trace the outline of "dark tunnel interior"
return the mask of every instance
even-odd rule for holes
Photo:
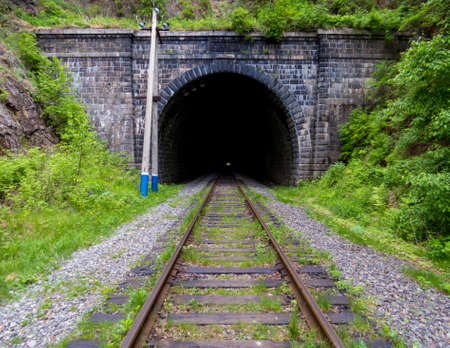
[[[278,97],[260,82],[246,76],[233,73],[218,73],[199,78],[182,87],[169,101],[160,116],[159,133],[160,178],[164,182],[182,182],[207,173],[231,170],[262,180],[282,184],[289,184],[293,168],[293,143],[295,136],[290,133],[286,123],[287,113]]]

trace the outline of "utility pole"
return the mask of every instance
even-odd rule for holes
[[[157,57],[158,55],[158,45],[156,45],[155,54],[155,62],[154,87],[153,106],[152,104],[153,111],[151,139],[151,170],[152,174],[151,183],[151,188],[152,192],[158,192],[158,161],[159,157],[158,150],[158,101],[160,100],[159,93],[159,74]]]
[[[158,78],[156,73],[157,71],[157,57],[156,53],[157,49],[156,35],[157,31],[157,11],[154,6],[152,13],[152,23],[148,72],[147,85],[146,110],[145,117],[143,151],[140,190],[142,196],[147,196],[148,194],[149,173],[150,157],[150,145],[152,145],[152,173],[151,186],[153,192],[157,192],[158,188],[158,164],[158,148],[157,150],[158,141],[157,98],[153,97],[158,95]],[[153,140],[151,143],[151,136]]]

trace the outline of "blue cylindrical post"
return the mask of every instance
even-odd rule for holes
[[[145,197],[148,196],[148,192],[149,174],[147,173],[142,173],[141,176],[140,189],[141,195]],[[153,179],[152,180],[153,182]]]
[[[152,174],[151,182],[151,186],[152,192],[158,192],[158,175],[156,175]]]

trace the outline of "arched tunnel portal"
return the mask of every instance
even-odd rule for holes
[[[292,184],[295,180],[296,157],[298,142],[294,127],[288,127],[292,124],[291,116],[279,96],[263,83],[251,77],[242,74],[230,72],[220,72],[205,75],[186,83],[174,93],[162,110],[159,117],[159,155],[160,177],[162,182],[182,182],[207,173],[221,171],[230,167],[234,171],[262,180],[266,180],[281,184]]]

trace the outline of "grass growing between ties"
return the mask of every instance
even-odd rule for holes
[[[406,347],[402,337],[381,322],[376,317],[372,316],[373,310],[369,311],[369,306],[373,306],[371,299],[364,296],[364,288],[359,285],[352,285],[351,281],[345,281],[333,261],[329,252],[316,250],[309,247],[309,240],[301,236],[300,232],[294,230],[283,224],[274,224],[268,215],[262,215],[272,234],[279,244],[284,246],[286,254],[300,264],[319,264],[326,269],[336,283],[336,287],[328,289],[314,288],[308,288],[323,313],[334,312],[338,309],[332,305],[328,296],[348,296],[350,309],[355,314],[355,318],[347,324],[336,326],[336,332],[346,347],[359,348],[367,347],[363,341],[378,337],[382,337],[390,340],[394,347],[402,348]],[[315,332],[302,335],[299,342],[295,323],[296,316],[293,310],[289,326],[289,336],[292,347],[313,347],[328,346],[327,342],[318,342]],[[250,197],[254,200],[255,194],[253,189],[244,187]],[[294,238],[296,243],[292,244]]]
[[[200,304],[194,299],[184,304],[179,304],[175,306],[170,299],[166,300],[164,307],[164,310],[170,313],[195,312],[198,313],[210,313],[233,312],[281,312],[289,310],[283,307],[279,298],[275,297],[270,294],[270,296],[263,294],[261,302],[249,302],[245,304],[216,305],[209,303]]]
[[[58,343],[57,347],[62,348],[67,346],[69,342],[75,339],[83,339],[100,341],[100,347],[119,347],[123,339],[132,325],[135,318],[148,297],[174,252],[176,247],[193,218],[209,188],[209,186],[194,195],[189,199],[189,203],[193,206],[184,219],[178,230],[166,232],[170,235],[170,240],[162,252],[152,261],[154,268],[153,274],[146,279],[144,285],[140,287],[129,287],[125,290],[124,295],[129,295],[129,300],[124,306],[111,304],[104,305],[103,308],[95,308],[85,315],[83,319],[78,325],[77,330]],[[121,312],[127,314],[127,318],[115,323],[93,323],[89,321],[89,317],[95,312],[100,310],[104,312],[111,313]],[[106,288],[104,292],[105,299],[115,290],[111,288]]]
[[[178,340],[182,340],[188,337],[193,340],[268,340],[281,341],[286,340],[288,333],[286,326],[275,325],[253,324],[244,323],[229,325],[215,325],[199,326],[195,324],[187,323],[174,323],[169,320],[165,320],[167,321],[156,328],[156,333],[168,339]],[[306,325],[300,329],[303,332],[308,332]]]
[[[270,296],[277,296],[286,295],[293,296],[292,292],[287,284],[283,284],[275,288],[268,288],[265,283],[261,282],[249,288],[184,288],[180,286],[173,286],[171,290],[172,294],[195,295],[258,295],[262,295],[266,293],[270,293]]]

